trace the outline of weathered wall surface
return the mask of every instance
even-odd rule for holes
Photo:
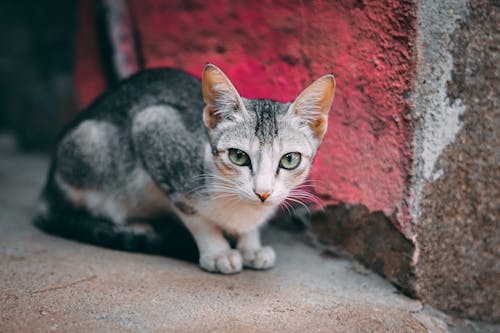
[[[329,254],[352,257],[385,277],[408,294],[416,294],[413,288],[414,278],[414,257],[415,247],[413,242],[407,238],[396,228],[395,217],[388,217],[382,211],[370,212],[366,206],[342,204],[327,206],[324,211],[315,212],[312,219],[307,218],[306,223],[308,227],[306,231],[307,236],[314,246]]]
[[[417,295],[432,304],[461,316],[492,321],[500,321],[500,234],[499,230],[500,208],[500,56],[498,48],[500,44],[500,9],[493,1],[479,0],[441,2],[426,0],[420,3],[420,30],[418,80],[416,84],[416,113],[421,117],[416,136],[414,190],[412,211],[419,252],[414,288]]]

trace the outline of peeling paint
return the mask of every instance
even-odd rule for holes
[[[452,80],[453,58],[450,51],[451,43],[450,37],[459,26],[460,20],[467,16],[466,0],[456,1],[419,1],[420,28],[417,45],[419,57],[418,61],[415,104],[415,118],[421,118],[415,133],[414,146],[413,187],[411,192],[410,212],[415,221],[420,214],[420,204],[423,187],[427,181],[435,180],[442,176],[444,172],[438,165],[439,158],[446,147],[453,142],[457,134],[461,128],[460,117],[465,111],[465,107],[459,99],[450,102],[447,91],[447,83]]]
[[[443,170],[436,167],[436,163],[444,149],[447,145],[453,142],[458,132],[462,126],[458,117],[465,111],[465,108],[459,99],[450,104],[446,91],[446,82],[451,79],[451,70],[453,65],[451,55],[447,55],[446,63],[441,65],[447,70],[444,75],[437,77],[437,82],[435,82],[437,94],[431,102],[423,120],[421,131],[423,132],[421,146],[422,144],[421,159],[423,164],[422,170],[425,180],[436,180],[443,174]]]
[[[500,282],[498,218],[500,214],[500,161],[498,151],[500,144],[500,96],[497,91],[500,84],[499,66],[500,60],[500,31],[497,26],[500,21],[500,6],[489,0],[466,0],[467,11],[457,11],[455,2],[447,1],[445,14],[440,20],[422,13],[423,27],[433,24],[438,33],[430,36],[429,42],[445,43],[441,51],[452,55],[438,63],[431,61],[433,67],[448,69],[451,56],[454,63],[448,83],[440,75],[435,83],[441,84],[440,89],[433,97],[445,102],[440,109],[430,111],[443,118],[423,119],[432,125],[447,116],[445,123],[439,124],[444,133],[441,142],[433,142],[424,137],[423,144],[434,144],[441,148],[448,143],[430,162],[434,163],[434,170],[424,169],[418,176],[423,187],[419,189],[418,214],[412,227],[417,236],[420,256],[415,267],[415,294],[425,302],[454,315],[471,319],[500,323]],[[443,22],[454,24],[455,30],[440,35]],[[432,134],[428,131],[423,133],[426,137]],[[445,90],[449,100],[442,95]],[[444,7],[432,5],[433,9]],[[433,81],[437,78],[429,76]]]

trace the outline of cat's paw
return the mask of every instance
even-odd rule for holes
[[[237,273],[241,271],[243,267],[242,262],[242,258],[240,252],[235,250],[230,249],[213,255],[202,255],[199,262],[201,267],[206,270],[210,272],[214,272],[226,274],[232,274]]]
[[[246,267],[256,269],[266,269],[271,268],[274,264],[276,259],[276,255],[274,249],[269,246],[265,246],[257,249],[241,249],[240,251],[242,255],[243,259],[243,265]]]

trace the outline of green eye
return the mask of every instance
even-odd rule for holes
[[[228,151],[228,156],[232,163],[239,166],[250,166],[251,164],[250,158],[249,158],[248,154],[239,149],[231,148]]]
[[[281,160],[280,161],[280,167],[285,169],[290,170],[297,168],[301,161],[301,154],[297,152],[291,152],[282,156]]]

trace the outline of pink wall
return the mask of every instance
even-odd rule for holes
[[[205,62],[214,63],[226,72],[242,95],[246,97],[264,97],[289,102],[314,79],[325,73],[334,73],[337,80],[336,98],[331,113],[328,133],[318,156],[310,178],[321,181],[315,189],[327,204],[346,203],[362,203],[372,210],[382,210],[388,215],[395,215],[404,233],[410,236],[406,202],[407,183],[411,154],[410,140],[412,132],[406,115],[407,105],[404,96],[409,92],[414,70],[414,29],[415,21],[411,3],[397,0],[373,1],[323,1],[319,0],[305,1],[185,1],[131,0],[130,7],[134,23],[138,32],[145,67],[170,66],[181,68],[199,77]],[[85,77],[76,75],[83,101],[88,102],[97,92],[97,87],[81,82]],[[80,36],[81,44],[87,40]]]
[[[81,0],[78,4],[78,23],[76,53],[76,64],[74,72],[75,84],[79,94],[80,100],[80,104],[84,106],[88,105],[96,96],[106,89],[107,84],[103,70],[100,63],[100,57],[97,38],[96,23],[96,16],[95,12],[94,1],[89,1]]]

